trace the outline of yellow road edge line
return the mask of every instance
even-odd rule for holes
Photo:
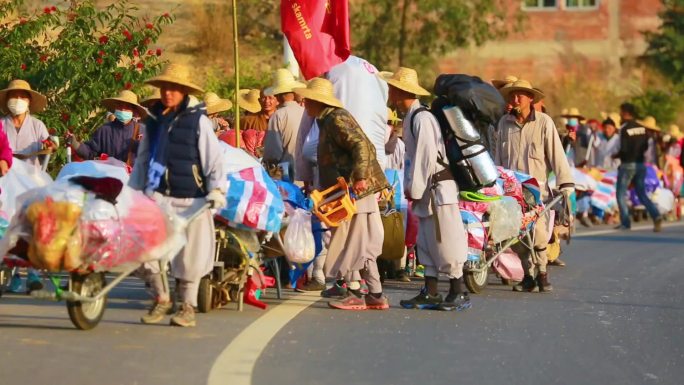
[[[234,338],[219,355],[213,364],[208,378],[207,385],[251,385],[253,370],[258,359],[274,336],[302,311],[322,299],[318,293],[312,294],[301,293],[274,307],[249,325]]]

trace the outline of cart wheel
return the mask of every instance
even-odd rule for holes
[[[488,275],[488,267],[483,264],[485,268],[481,271],[466,271],[464,275],[466,287],[468,288],[471,293],[478,294],[482,292],[487,285]]]
[[[198,293],[198,311],[201,313],[209,313],[212,309],[212,292],[213,290],[211,282],[210,276],[204,276],[200,281]]]
[[[85,330],[89,330],[97,326],[101,320],[106,309],[107,297],[103,296],[100,300],[93,302],[67,301],[67,308],[69,316],[72,322],[78,329]],[[72,274],[72,291],[84,297],[94,297],[105,287],[106,283],[104,273],[91,273],[86,275]]]

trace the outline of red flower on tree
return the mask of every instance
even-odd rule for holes
[[[39,60],[41,61],[39,62],[46,62],[48,58],[48,56],[46,55],[41,55]]]
[[[106,53],[104,52],[106,51],[100,50],[98,51],[98,55],[101,57],[105,56]]]
[[[123,30],[123,34],[129,42],[130,41],[131,41],[133,37],[131,33],[127,30]]]
[[[114,79],[118,81],[122,79],[122,74],[117,72],[115,73],[114,74]]]
[[[148,49],[147,54],[149,56],[150,56],[154,55],[154,51],[152,49]]]
[[[70,118],[69,114],[65,113],[62,113],[61,116],[61,120],[64,122],[68,121]]]
[[[144,46],[148,46],[151,42],[151,40],[148,36],[148,38],[145,38],[143,42]]]
[[[48,15],[52,13],[52,9],[49,7],[45,7],[43,11],[45,13],[43,14],[48,14]]]
[[[57,7],[55,6],[53,6],[50,8],[52,12],[56,12],[57,11]]]
[[[129,90],[132,88],[132,84],[130,82],[126,82],[124,86],[124,89]]]
[[[162,52],[162,49],[158,48],[156,50],[156,56],[161,56]]]
[[[162,17],[167,18],[171,17],[169,16],[171,15],[167,12],[165,12],[162,16]]]
[[[26,24],[27,22],[28,21],[24,18],[20,18],[19,23],[20,24]]]
[[[139,57],[139,52],[137,48],[134,48],[132,54],[133,52],[133,56],[135,57]]]
[[[103,59],[100,57],[99,56],[96,60],[97,64],[99,65],[103,64]]]
[[[105,35],[104,35],[99,38],[99,43],[104,45],[108,43],[108,37]]]
[[[26,64],[24,64],[22,63],[20,67],[22,71],[23,70],[26,70],[27,68]]]
[[[142,70],[144,68],[144,64],[143,62],[139,62],[140,63],[137,63],[136,67],[138,68],[136,69]]]
[[[146,26],[144,26],[148,29],[153,29],[154,27],[155,26],[151,23],[146,23]]]

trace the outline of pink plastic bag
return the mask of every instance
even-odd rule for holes
[[[495,270],[502,278],[513,281],[522,281],[524,275],[524,271],[520,259],[517,254],[510,249],[507,249],[494,261],[492,265]]]

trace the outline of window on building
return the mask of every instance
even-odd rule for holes
[[[566,0],[566,8],[569,9],[590,9],[597,8],[598,6],[598,0]]]
[[[528,10],[543,9],[550,9],[557,8],[557,0],[523,0],[523,8]]]

